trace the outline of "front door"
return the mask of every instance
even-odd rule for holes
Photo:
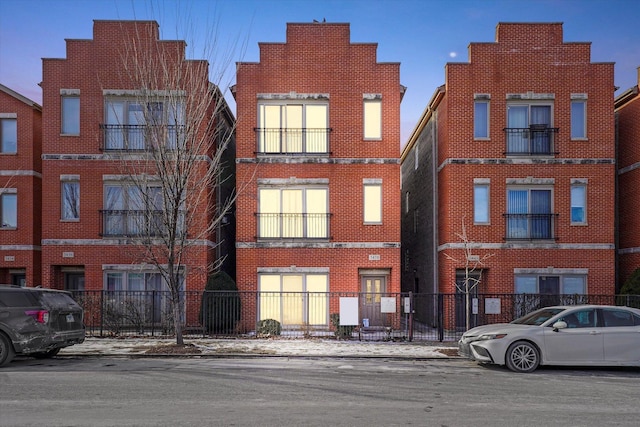
[[[85,279],[84,272],[68,272],[64,274],[65,290],[70,291],[84,291]]]
[[[362,295],[361,302],[360,317],[365,326],[368,319],[368,326],[375,327],[384,326],[384,320],[381,311],[381,299],[386,290],[386,277],[382,276],[363,276],[361,280],[362,286]]]
[[[558,305],[560,302],[559,293],[560,295],[560,280],[559,276],[540,276],[539,281],[540,307],[544,307]]]

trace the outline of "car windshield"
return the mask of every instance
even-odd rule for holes
[[[560,308],[544,308],[539,310],[535,311],[517,319],[511,322],[513,324],[518,324],[539,326],[548,320],[552,317],[560,313],[566,309]]]

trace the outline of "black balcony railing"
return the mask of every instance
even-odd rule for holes
[[[330,128],[255,128],[257,139],[257,153],[261,154],[282,155],[329,155],[329,137],[331,130]]]
[[[322,213],[315,214],[311,213],[288,214],[274,213],[256,213],[258,220],[258,239],[329,239],[329,234],[330,226],[329,222],[330,214]]]
[[[546,125],[532,125],[527,128],[504,128],[506,139],[506,155],[519,156],[529,156],[552,155],[558,154],[554,144],[554,134],[558,133],[559,128],[551,128]]]
[[[101,210],[100,213],[102,221],[102,236],[109,237],[139,237],[143,236],[154,237],[163,236],[166,232],[166,227],[163,218],[163,211],[153,210]]]
[[[185,126],[181,125],[132,125],[100,124],[102,132],[101,150],[106,151],[129,151],[133,152],[153,150],[162,147],[166,149],[173,150],[181,146],[184,139]]]
[[[535,214],[504,214],[506,225],[506,240],[553,240],[556,238],[555,233],[555,222],[558,214],[552,213],[545,214],[541,213]]]

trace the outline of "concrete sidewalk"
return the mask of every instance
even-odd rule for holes
[[[184,338],[185,347],[177,347],[174,339],[140,338],[90,338],[83,343],[62,349],[59,356],[105,356],[134,357],[165,356],[186,357],[259,356],[316,357],[366,357],[428,359],[442,359],[458,357],[456,343],[394,342],[342,341],[327,339],[285,339],[281,338],[267,339],[226,339]]]

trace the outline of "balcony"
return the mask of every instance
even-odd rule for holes
[[[540,240],[554,240],[557,238],[554,233],[556,220],[558,214],[552,213],[538,213],[534,214],[504,214],[506,226],[506,235],[505,240],[525,240],[529,241]]]
[[[512,156],[547,156],[556,155],[559,153],[555,150],[554,139],[554,134],[558,133],[559,129],[547,127],[547,125],[532,125],[527,128],[504,128],[506,139],[506,148],[505,155]]]
[[[270,213],[256,213],[258,221],[258,238],[271,240],[284,239],[321,239],[326,240],[329,238],[330,214],[324,213],[296,213],[292,214]]]
[[[255,128],[257,144],[257,153],[268,155],[329,155],[329,136],[332,129],[329,128]]]
[[[101,124],[100,126],[102,139],[100,149],[104,151],[142,152],[152,150],[158,147],[160,141],[166,150],[173,150],[182,145],[181,143],[184,139],[185,125],[129,125]]]
[[[166,229],[163,218],[163,211],[153,210],[101,210],[102,230],[101,236],[106,237],[158,237],[166,234]]]

